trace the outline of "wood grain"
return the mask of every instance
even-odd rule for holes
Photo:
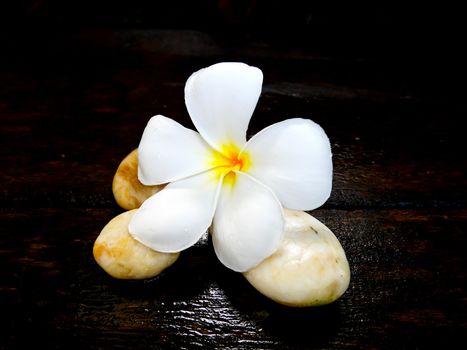
[[[407,65],[393,66],[390,60],[368,55],[356,49],[349,53],[333,49],[331,44],[315,47],[309,34],[290,40],[244,34],[235,37],[227,34],[185,30],[77,27],[59,31],[46,26],[33,30],[10,31],[0,35],[0,161],[0,285],[1,325],[0,348],[30,348],[31,344],[47,348],[204,349],[416,348],[451,347],[455,340],[466,341],[466,207],[467,190],[464,131],[459,125],[466,111],[465,102],[449,92],[453,88],[439,84],[439,72],[429,71],[422,81],[420,71],[412,74],[413,57],[406,57]],[[128,282],[113,280],[102,271],[92,259],[92,244],[103,226],[121,211],[114,202],[111,190],[112,177],[120,161],[137,146],[145,125],[152,115],[163,114],[192,128],[183,101],[184,82],[191,73],[214,62],[239,60],[261,67],[265,77],[263,93],[249,129],[250,136],[270,124],[292,117],[307,117],[323,125],[331,140],[334,157],[334,186],[330,200],[313,214],[332,229],[341,242],[351,265],[352,279],[348,292],[333,305],[312,309],[290,309],[274,304],[255,291],[240,274],[229,271],[216,260],[208,237],[181,255],[180,259],[160,277],[149,281]],[[51,17],[53,23],[59,23],[57,8],[31,15],[38,22]],[[404,64],[403,54],[398,63]]]
[[[1,143],[1,157],[8,166],[0,173],[0,182],[7,184],[0,193],[0,204],[14,200],[16,205],[56,206],[60,204],[75,206],[107,206],[113,204],[109,184],[121,159],[137,146],[145,125],[151,116],[162,113],[192,128],[183,100],[184,82],[192,71],[229,57],[239,58],[244,45],[232,50],[218,46],[216,53],[210,53],[213,38],[194,32],[140,31],[118,32],[98,31],[81,34],[73,45],[66,43],[53,48],[43,59],[27,63],[14,62],[0,68],[0,79],[5,82],[0,89],[0,112],[2,116]],[[466,207],[466,164],[456,151],[463,148],[463,129],[456,127],[455,121],[466,109],[460,105],[443,103],[412,94],[399,86],[404,81],[391,81],[382,67],[373,62],[365,63],[348,60],[317,58],[305,52],[299,54],[279,53],[274,46],[253,48],[241,59],[263,68],[265,79],[263,93],[249,129],[250,136],[272,123],[292,117],[308,117],[324,126],[333,145],[335,172],[334,190],[327,207],[368,207]]]
[[[181,255],[180,259],[160,277],[149,281],[125,282],[112,279],[95,264],[92,257],[92,244],[102,226],[116,213],[112,209],[53,209],[3,210],[0,223],[3,274],[1,280],[2,305],[6,345],[25,344],[30,340],[24,334],[52,347],[96,348],[127,344],[137,348],[213,348],[264,349],[378,347],[415,348],[451,344],[462,337],[466,307],[463,289],[466,279],[465,233],[467,210],[441,211],[435,215],[429,210],[319,210],[312,213],[336,233],[347,253],[352,272],[351,286],[344,296],[334,304],[316,309],[291,309],[274,304],[255,291],[242,276],[223,267],[216,259],[210,241],[205,239]]]

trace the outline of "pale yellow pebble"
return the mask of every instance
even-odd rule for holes
[[[305,212],[285,210],[285,232],[284,239],[279,249],[272,255],[257,266],[244,274],[247,280],[260,292],[269,298],[279,303],[290,306],[299,307],[324,305],[332,302],[339,298],[347,289],[350,281],[350,268],[344,250],[336,237],[324,224]]]
[[[144,279],[153,277],[159,274],[176,261],[180,253],[161,253],[149,248],[132,238],[128,231],[128,224],[136,209],[122,213],[112,219],[103,229],[94,244],[93,250],[93,254],[96,261],[105,271],[113,277],[120,279]]]
[[[161,190],[166,185],[145,186],[138,179],[138,166],[137,149],[135,149],[127,156],[121,162],[113,178],[112,189],[115,199],[119,206],[127,210],[139,208],[145,200]]]

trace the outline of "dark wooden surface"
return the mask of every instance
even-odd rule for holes
[[[322,39],[315,44],[308,31],[293,40],[256,31],[256,35],[224,28],[225,32],[201,29],[136,26],[131,12],[128,26],[105,18],[101,27],[93,16],[87,16],[87,26],[65,26],[71,12],[61,17],[47,7],[51,2],[39,2],[39,20],[27,0],[19,15],[13,16],[0,38],[0,184],[0,348],[25,348],[42,345],[46,348],[201,349],[422,348],[453,346],[456,340],[466,341],[467,321],[466,271],[467,189],[465,151],[465,129],[459,125],[467,106],[446,79],[454,68],[446,61],[416,61],[427,52],[428,45],[404,55],[401,51],[412,46],[406,41],[399,46],[376,44],[374,53],[366,45],[371,39],[357,41],[352,52],[341,40],[336,48]],[[236,59],[262,68],[265,78],[263,92],[248,133],[253,134],[272,123],[292,117],[309,117],[322,125],[331,139],[334,156],[334,185],[331,199],[313,214],[333,230],[347,252],[352,274],[351,285],[343,297],[332,305],[318,308],[292,309],[277,305],[258,294],[241,275],[227,270],[216,259],[209,241],[205,240],[183,253],[178,262],[161,276],[149,281],[120,281],[110,278],[93,262],[92,243],[106,223],[121,211],[112,199],[111,179],[121,159],[137,146],[145,124],[152,115],[163,114],[191,126],[183,101],[183,84],[193,71],[217,62]],[[19,18],[34,24],[20,28],[12,25]]]

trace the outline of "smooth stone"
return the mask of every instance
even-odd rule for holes
[[[128,224],[136,209],[122,213],[112,219],[103,229],[93,245],[93,254],[96,261],[110,276],[120,279],[144,279],[156,276],[175,262],[178,258],[180,253],[166,253],[158,252],[142,244],[134,239],[128,232]]]
[[[145,186],[138,179],[138,164],[137,149],[135,149],[127,156],[121,162],[113,178],[112,189],[115,199],[119,206],[127,210],[139,208],[145,200],[161,190],[166,185]]]
[[[305,212],[285,210],[285,233],[283,242],[277,251],[254,268],[243,274],[256,289],[267,297],[281,304],[296,307],[317,306],[330,303],[341,297],[348,287],[350,280],[350,268],[344,250],[335,235],[323,224],[315,218]]]

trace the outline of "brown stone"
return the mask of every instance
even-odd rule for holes
[[[115,199],[120,206],[125,209],[128,210],[139,208],[145,200],[161,190],[166,185],[145,186],[138,179],[138,166],[137,149],[135,149],[122,160],[113,178],[112,189]]]
[[[109,274],[113,277],[120,279],[144,279],[153,277],[159,274],[177,260],[179,253],[166,253],[158,252],[142,244],[134,239],[128,232],[128,225],[136,209],[122,213],[112,219],[103,229],[94,244],[93,253],[96,262]]]

